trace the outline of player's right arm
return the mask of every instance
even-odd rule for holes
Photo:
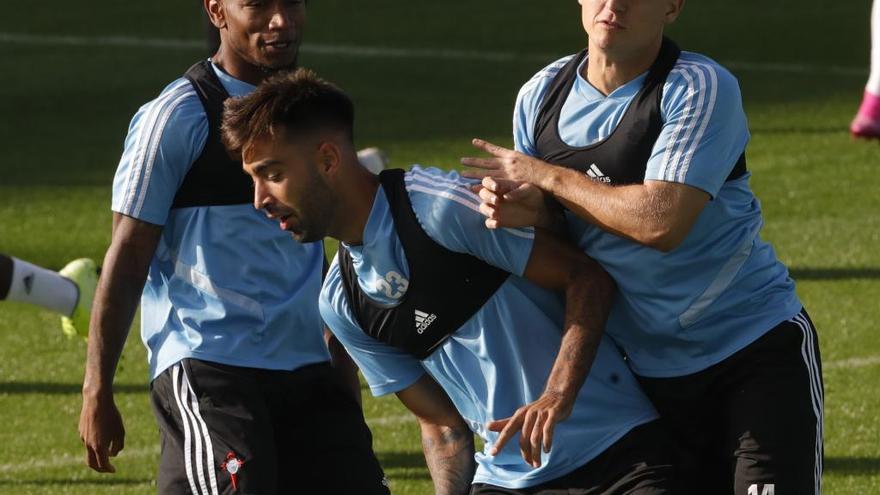
[[[167,87],[158,98],[143,106],[132,119],[125,142],[124,150],[113,183],[112,209],[114,213],[111,244],[106,253],[92,311],[90,326],[79,431],[86,450],[86,463],[98,472],[115,472],[109,459],[123,449],[125,434],[121,416],[115,404],[112,388],[116,367],[127,337],[150,266],[177,191],[192,164],[201,152],[207,137],[207,119],[198,97],[190,84],[185,79],[179,79]]]
[[[90,326],[86,366],[83,387],[83,405],[80,418],[79,431],[86,450],[88,466],[99,472],[116,472],[108,458],[117,455],[124,445],[125,432],[120,414],[115,404],[112,388],[116,368],[130,328],[153,255],[163,228],[114,212],[112,241],[104,259],[101,277],[95,295]]]
[[[337,261],[333,261],[327,276],[319,301],[321,314],[326,324],[346,349],[361,371],[374,397],[394,393],[417,418],[421,427],[424,453],[437,494],[467,494],[475,471],[473,434],[442,387],[426,374],[421,362],[412,355],[368,336],[357,324],[344,291]]]
[[[436,495],[458,495],[468,493],[476,468],[474,457],[475,448],[473,434],[444,391],[431,377],[424,375],[422,378],[397,394],[402,403],[417,417],[420,425],[424,455],[433,481]]]

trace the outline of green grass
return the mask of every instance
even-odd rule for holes
[[[753,136],[748,156],[755,189],[767,214],[763,236],[771,241],[798,281],[798,291],[818,326],[826,369],[826,494],[880,493],[880,365],[845,367],[846,359],[880,356],[875,322],[880,320],[880,178],[880,145],[850,142],[846,128],[858,104],[867,72],[869,0],[777,2],[703,0],[689,3],[671,33],[686,49],[701,51],[731,66],[741,83]],[[536,2],[532,0],[484,0],[477,2],[313,0],[309,7],[308,43],[515,53],[513,60],[496,61],[320,55],[306,51],[301,62],[346,88],[357,101],[357,144],[382,146],[398,167],[418,163],[450,167],[470,152],[469,137],[480,136],[509,145],[512,103],[520,84],[547,61],[579,49],[584,39],[575,2]],[[0,150],[0,251],[56,269],[75,256],[101,258],[109,241],[110,187],[130,115],[205,52],[198,49],[95,47],[0,43]],[[56,316],[18,304],[0,302],[0,446],[0,493],[37,494],[153,493],[158,437],[148,402],[145,355],[134,328],[117,379],[118,401],[129,433],[114,476],[98,475],[84,467],[77,429],[85,344],[62,338]],[[203,32],[195,2],[95,0],[86,4],[36,0],[3,10],[0,33],[50,35],[199,39]],[[431,493],[415,424],[394,398],[365,398],[366,416],[373,426],[375,447],[398,495]],[[774,64],[793,67],[790,71],[769,70],[753,64]]]

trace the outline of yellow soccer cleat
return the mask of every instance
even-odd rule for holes
[[[78,292],[77,303],[71,316],[62,316],[61,320],[63,333],[70,338],[78,335],[85,340],[88,336],[91,308],[95,293],[98,279],[97,265],[93,260],[86,258],[81,258],[72,261],[59,271],[59,274],[70,280],[76,285]]]

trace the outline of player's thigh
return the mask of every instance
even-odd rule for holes
[[[595,471],[602,474],[600,495],[659,495],[680,493],[676,488],[677,474],[673,452],[677,450],[676,442],[660,420],[656,420],[635,427],[597,458],[602,462],[593,462]]]
[[[735,447],[735,495],[764,495],[815,494],[819,492],[823,457],[822,434],[823,393],[818,344],[814,330],[806,315],[774,328],[758,342],[757,350],[738,366],[750,367],[728,404],[730,430],[729,441]]]
[[[695,374],[670,378],[653,378],[639,377],[640,384],[660,414],[663,427],[669,433],[672,443],[670,451],[676,471],[677,488],[675,493],[700,495],[727,489],[732,485],[729,456],[725,456],[717,447],[723,442],[723,427],[719,419],[720,414],[719,401],[715,390],[719,374],[723,374],[723,363]]]
[[[595,458],[566,475],[533,487],[518,489],[509,489],[486,484],[474,484],[470,495],[511,495],[515,494],[544,495],[657,495],[678,494],[675,488],[676,474],[671,454],[672,442],[668,432],[663,429],[659,421],[652,421],[635,427]]]
[[[304,370],[299,378],[308,378],[293,380],[287,394],[295,394],[296,399],[289,405],[290,412],[281,417],[278,425],[279,461],[285,465],[297,467],[283,470],[280,483],[282,490],[286,485],[303,493],[356,493],[366,495],[388,495],[389,491],[387,480],[372,447],[372,435],[364,419],[363,413],[348,387],[340,381],[337,375],[327,365],[317,365]]]
[[[254,379],[249,376],[250,370],[195,360],[185,359],[165,371],[152,384],[153,409],[159,423],[162,446],[158,482],[159,493],[179,494],[198,493],[224,494],[275,493],[277,489],[277,458],[270,418],[260,388],[253,385]]]

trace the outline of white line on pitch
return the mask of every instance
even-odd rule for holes
[[[823,364],[823,369],[844,369],[859,368],[880,365],[880,356],[868,356],[864,357],[860,357],[838,360],[833,361]]]
[[[4,474],[9,473],[59,468],[82,465],[83,469],[87,469],[85,462],[85,452],[81,454],[64,454],[54,457],[46,459],[30,459],[17,462],[0,464],[0,473]],[[129,458],[136,459],[155,456],[159,455],[159,446],[130,449],[124,449],[119,453],[120,459],[125,459]]]
[[[324,55],[383,58],[410,58],[487,61],[494,62],[519,61],[532,61],[538,63],[549,63],[559,57],[550,54],[439,49],[416,49],[372,46],[317,44],[305,43],[302,48],[303,52]],[[42,35],[0,32],[0,43],[42,46],[79,46],[176,49],[183,50],[206,50],[206,42],[202,40],[150,38],[123,36],[98,36],[94,37],[54,35]],[[868,68],[827,65],[815,65],[729,61],[723,64],[734,71],[787,73],[796,74],[824,74],[846,76],[866,76]]]
[[[415,423],[416,419],[412,414],[404,414],[406,415],[401,415],[373,418],[366,418],[366,422],[370,427],[377,426],[383,426],[396,425],[408,422]]]
[[[54,457],[41,459],[26,459],[19,462],[8,462],[0,465],[0,474],[25,472],[68,467],[82,465],[86,469],[84,454],[62,454]],[[410,421],[415,422],[415,417],[411,414],[372,418],[367,418],[367,423],[371,427],[398,425]],[[158,446],[124,449],[119,455],[120,460],[145,458],[158,456],[160,451]]]

